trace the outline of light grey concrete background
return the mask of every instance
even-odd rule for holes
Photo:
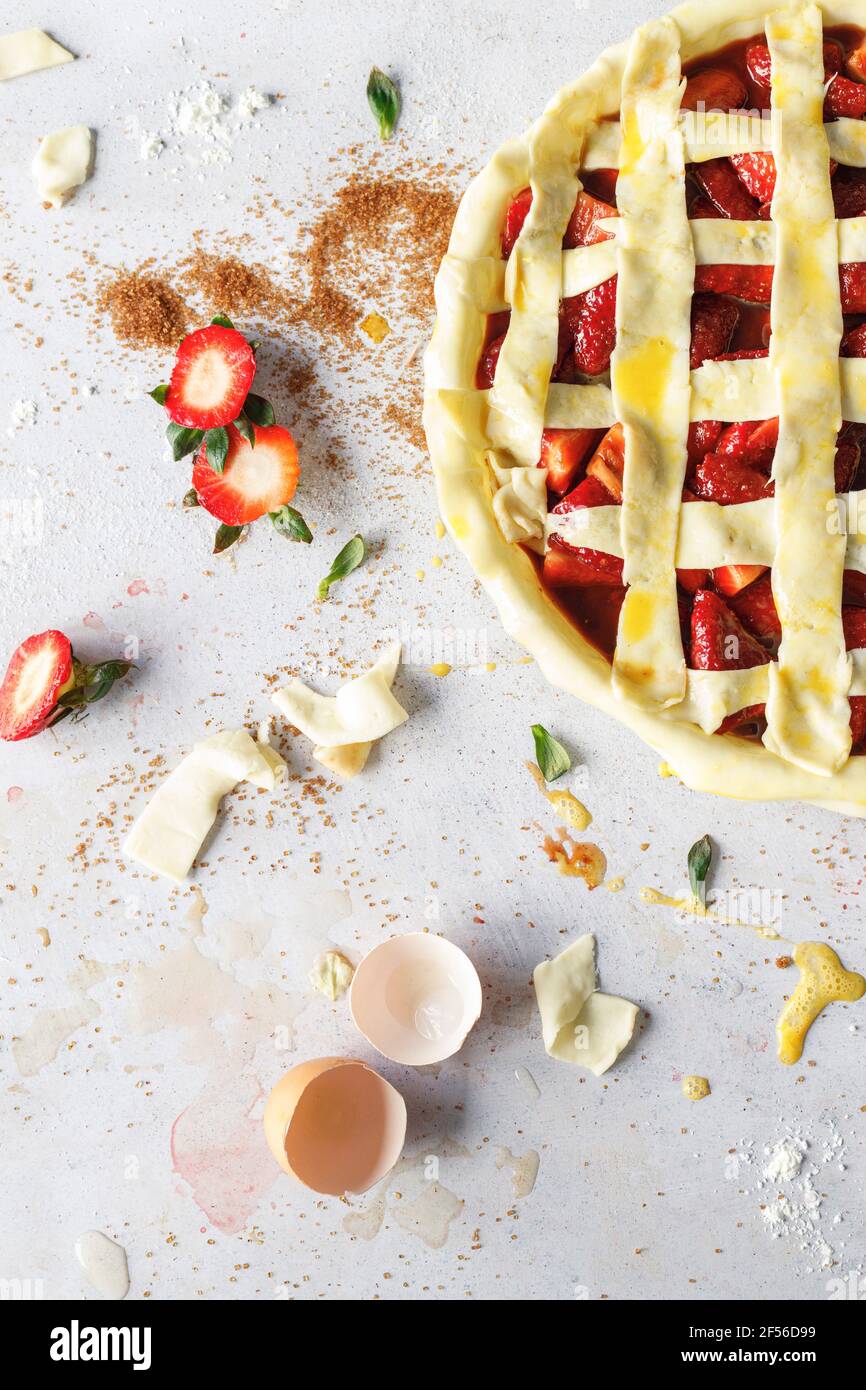
[[[864,1013],[836,1006],[813,1030],[804,1064],[786,1070],[774,1060],[774,1021],[793,974],[774,967],[777,948],[742,927],[712,928],[640,902],[642,885],[683,892],[686,849],[705,830],[720,848],[714,886],[728,907],[737,888],[782,894],[782,931],[837,943],[848,965],[864,967],[863,825],[808,808],[749,807],[695,795],[658,775],[656,757],[610,719],[552,691],[507,639],[460,557],[435,536],[435,497],[421,456],[363,422],[335,485],[318,438],[299,438],[305,474],[298,502],[320,533],[311,551],[285,545],[259,527],[234,558],[210,560],[205,522],[174,509],[186,472],[162,460],[155,407],[136,393],[165,375],[163,354],[123,352],[85,302],[104,266],[176,259],[197,229],[248,232],[251,260],[268,255],[265,229],[246,215],[253,181],[289,203],[315,191],[339,148],[374,138],[363,89],[372,62],[399,73],[406,106],[393,168],[408,156],[478,168],[501,141],[523,129],[557,87],[659,7],[650,3],[407,3],[144,4],[6,0],[4,30],[40,24],[80,55],[78,63],[1,87],[2,257],[14,294],[1,287],[0,493],[43,502],[41,543],[5,554],[0,653],[44,626],[64,627],[84,654],[106,654],[130,636],[140,644],[140,671],[84,724],[0,751],[0,926],[3,962],[2,1277],[38,1280],[46,1297],[86,1293],[72,1250],[77,1235],[96,1226],[127,1248],[133,1298],[827,1298],[829,1280],[859,1268],[863,1250]],[[315,952],[332,940],[357,959],[379,939],[428,923],[469,951],[485,982],[485,1013],[460,1055],[441,1067],[413,1073],[380,1061],[408,1101],[410,1162],[375,1194],[347,1203],[314,1197],[274,1174],[258,1134],[262,1096],[290,1062],[331,1053],[377,1058],[353,1030],[345,1007],[311,995],[305,978]],[[318,803],[302,786],[309,762],[303,740],[282,739],[294,780],[271,804],[253,795],[231,801],[196,880],[209,909],[196,936],[196,897],[124,868],[117,846],[121,820],[144,804],[137,778],[154,756],[171,766],[206,726],[253,724],[268,712],[266,672],[305,670],[333,690],[340,661],[360,670],[382,632],[419,626],[430,640],[470,643],[479,659],[439,680],[417,642],[398,684],[412,721],[385,742],[362,779]],[[651,1014],[631,1052],[600,1082],[547,1059],[528,985],[533,965],[585,930],[598,934],[602,986],[638,1001]],[[548,724],[577,752],[596,839],[625,888],[616,894],[557,877],[538,846],[556,823],[524,770],[532,721]],[[159,130],[169,94],[203,75],[236,94],[251,83],[282,98],[236,143],[228,165],[189,168],[175,149],[143,164],[128,122]],[[822,1271],[811,1237],[768,1238],[759,1209],[777,1190],[755,1190],[765,1146],[795,1130],[812,1138],[818,1218],[837,1264]],[[80,120],[97,130],[96,175],[65,210],[50,216],[36,204],[28,169],[38,134]],[[356,529],[382,543],[381,551],[321,609],[311,591],[340,542]],[[541,1155],[535,1190],[516,1201],[497,1148]],[[264,382],[289,420],[280,359],[293,345],[273,337],[262,352]],[[370,379],[385,406],[392,374],[414,343],[396,336]],[[680,1097],[680,1073],[707,1074],[713,1097],[692,1106]],[[17,399],[38,401],[37,424],[6,434],[6,418]],[[319,371],[351,417],[352,402],[325,351]],[[538,1082],[537,1099],[514,1075],[523,1066]],[[834,1132],[847,1151],[821,1163]]]

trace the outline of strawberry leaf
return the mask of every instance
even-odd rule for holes
[[[360,565],[365,556],[365,547],[361,535],[355,535],[342,549],[333,562],[327,576],[320,581],[317,592],[318,598],[323,600],[328,598],[331,585],[347,576]]]
[[[222,474],[224,469],[229,447],[229,438],[227,430],[223,425],[209,429],[204,435],[204,440],[207,463],[215,474]]]
[[[693,844],[689,851],[687,860],[690,885],[694,899],[705,907],[706,903],[706,883],[712,859],[712,845],[708,836],[704,835],[700,840]]]
[[[246,399],[243,410],[244,416],[255,425],[262,427],[267,427],[275,424],[275,414],[271,403],[264,398],[251,392]]]
[[[570,758],[565,748],[540,724],[531,725],[535,746],[536,760],[546,782],[552,782],[569,770],[571,766]]]
[[[164,407],[169,388],[168,384],[164,383],[156,387],[148,393],[150,397],[160,405]]]
[[[122,660],[109,660],[104,662],[92,665],[75,664],[74,673],[75,684],[58,699],[58,705],[62,707],[63,713],[74,711],[81,712],[84,706],[94,703],[102,698],[109,692],[116,681],[122,678],[131,670],[135,668],[133,663]]]
[[[213,554],[218,554],[224,552],[237,541],[244,531],[244,526],[232,526],[225,524],[221,524],[216,533],[213,550]]]
[[[200,506],[198,495],[195,488],[190,488],[183,498],[182,503],[183,508],[187,510],[196,508]]]
[[[234,422],[235,427],[247,442],[251,448],[255,448],[255,435],[252,423],[245,414],[241,414]]]
[[[313,539],[312,533],[301,514],[293,508],[284,504],[279,510],[269,513],[269,517],[278,534],[290,540],[306,543],[311,543]]]
[[[212,325],[221,326],[233,330],[234,326],[231,320],[225,315],[219,314],[212,318],[211,323]]]
[[[389,139],[395,127],[400,110],[400,96],[394,83],[386,74],[377,67],[373,67],[370,73],[366,90],[369,105],[378,122],[380,138],[384,141]]]
[[[198,449],[204,436],[203,431],[180,426],[171,421],[166,430],[166,436],[171,446],[174,460],[178,461]]]

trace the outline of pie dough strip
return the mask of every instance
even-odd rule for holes
[[[841,600],[846,538],[828,528],[828,506],[835,507],[834,458],[842,414],[839,356],[842,322],[837,264],[838,244],[822,113],[824,93],[821,10],[812,5],[768,15],[766,30],[772,61],[773,147],[777,176],[771,212],[777,231],[777,254],[771,310],[770,364],[776,383],[780,425],[773,465],[778,540],[772,571],[773,592],[782,630],[778,662],[770,668],[765,746],[790,762],[819,775],[829,776],[846,762],[851,748],[848,695],[852,672],[842,628]]]
[[[623,580],[628,587],[620,615],[611,677],[618,697],[662,708],[683,699],[686,687],[674,568],[689,419],[689,353],[694,254],[686,207],[683,140],[677,123],[681,96],[680,37],[675,21],[667,17],[639,28],[632,37],[623,77],[621,110],[623,139],[617,195],[621,216],[617,239],[616,345],[611,360],[611,387],[615,414],[625,430],[625,456],[621,518],[624,557]]]
[[[38,27],[0,36],[0,81],[7,80],[74,61],[75,56]]]
[[[694,112],[680,112],[679,123],[684,137],[686,162],[701,162],[738,153],[772,151],[772,122],[750,113],[705,112],[698,122]],[[840,163],[856,167],[866,167],[866,127],[861,119],[841,118],[824,126],[831,157]],[[585,171],[618,167],[621,139],[619,122],[603,121],[588,133],[582,166]]]

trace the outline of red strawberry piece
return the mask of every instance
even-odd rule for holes
[[[601,220],[618,215],[615,207],[595,197],[582,189],[578,194],[575,207],[567,226],[562,247],[569,249],[586,246],[612,238],[612,234],[598,225]]]
[[[587,548],[564,546],[552,535],[550,547],[544,557],[543,574],[544,582],[551,587],[590,587],[597,586],[617,588],[622,587],[622,572],[623,562],[620,558]]]
[[[625,457],[624,433],[621,423],[616,423],[603,437],[593,454],[587,467],[587,478],[593,478],[603,486],[611,499],[618,503],[622,503]]]
[[[739,593],[766,572],[767,567],[759,565],[730,565],[716,568],[712,573],[714,586],[717,592],[727,598]]]
[[[859,262],[842,264],[839,269],[842,312],[846,314],[866,313],[866,263]]]
[[[732,457],[767,476],[772,466],[773,456],[778,438],[778,419],[765,422],[739,422],[726,426],[720,437],[715,452]]]
[[[754,220],[757,216],[758,204],[749,194],[728,159],[718,158],[690,166],[693,176],[709,199],[725,217],[738,220]]]
[[[223,523],[230,526],[242,526],[288,503],[295,493],[300,471],[296,446],[290,433],[280,426],[254,427],[255,449],[251,447],[234,426],[228,426],[229,448],[222,474],[214,472],[207,460],[206,447],[202,447],[195,460],[192,483],[201,506]]]
[[[745,53],[745,61],[747,72],[755,84],[769,90],[771,83],[771,56],[767,44],[756,42],[747,46]],[[841,69],[842,62],[842,52],[839,44],[833,40],[825,40],[823,44],[824,68],[825,81]]]
[[[486,343],[476,373],[476,389],[487,389],[492,386],[499,355],[510,320],[510,311],[503,311],[488,315],[486,329]]]
[[[716,358],[727,350],[740,318],[739,308],[731,301],[714,295],[695,295],[692,300],[691,317],[691,334],[690,367],[694,369],[700,366],[704,361]]]
[[[866,574],[852,570],[845,570],[843,580],[843,603],[866,607]]]
[[[846,644],[846,651],[866,647],[866,610],[862,607],[843,605],[841,610],[843,630]]]
[[[27,638],[13,653],[0,689],[0,738],[10,741],[22,740],[38,733],[50,723],[60,696],[73,685],[73,664],[70,640],[58,630],[50,630]]]
[[[728,505],[758,500],[774,496],[774,485],[758,470],[732,456],[719,454],[707,454],[696,469],[690,486],[699,499]]]
[[[849,700],[850,710],[850,724],[852,735],[852,752],[861,752],[864,739],[866,735],[866,696],[850,696]]]
[[[837,74],[831,81],[825,97],[824,108],[824,116],[846,117],[861,120],[866,113],[866,86],[859,82],[854,82],[843,76]]]
[[[851,330],[843,337],[839,354],[844,357],[866,357],[866,323],[862,323]]]
[[[755,423],[753,429],[750,440],[751,451],[774,450],[778,442],[779,424],[779,417],[773,417],[765,421]]]
[[[771,574],[766,572],[757,579],[727,599],[728,605],[744,625],[764,646],[775,652],[781,637],[781,628],[772,591]]]
[[[612,495],[599,479],[588,475],[552,509],[554,515],[563,515],[580,508],[589,508],[606,505],[615,505],[618,499]]]
[[[721,670],[744,669],[768,663],[769,656],[762,646],[743,626],[735,614],[714,591],[703,589],[695,595],[692,609],[691,624],[690,665],[695,670]]]
[[[756,265],[705,265],[696,267],[694,287],[696,293],[705,292],[730,295],[754,303],[769,304],[771,298],[773,267]]]
[[[832,178],[832,190],[836,217],[842,219],[855,216],[860,216],[866,213],[866,170],[840,166],[836,170]]]
[[[723,429],[721,422],[712,420],[692,422],[689,427],[687,448],[688,454],[688,468],[691,473],[706,453],[714,449]]]
[[[758,152],[730,155],[730,160],[738,176],[750,194],[760,204],[769,204],[772,200],[776,179],[776,169],[774,157],[771,153]]]
[[[619,169],[597,169],[580,176],[587,192],[602,201],[615,208],[616,204],[616,191]]]
[[[501,239],[502,252],[504,259],[508,259],[522,229],[532,203],[532,194],[531,189],[527,187],[520,191],[510,202],[506,210],[505,221]]]
[[[845,63],[846,70],[853,79],[862,81],[866,80],[866,38],[859,45],[848,53]]]
[[[179,347],[164,406],[173,423],[187,428],[206,430],[228,424],[240,416],[254,378],[256,367],[254,351],[237,330],[214,324],[187,335]]]
[[[835,489],[836,493],[846,493],[851,489],[859,467],[861,452],[859,444],[852,440],[839,443],[836,450],[834,465]]]
[[[770,221],[772,216],[772,204],[768,202],[760,205],[758,212],[758,216],[759,220]]]
[[[614,276],[588,291],[563,301],[563,311],[573,336],[575,365],[578,371],[588,376],[599,376],[608,370],[616,336],[615,320],[617,276]]]
[[[765,704],[761,703],[747,707],[726,717],[715,732],[717,734],[734,734],[744,737],[760,737],[766,724],[765,717]]]
[[[720,219],[723,215],[713,203],[704,194],[700,193],[692,199],[689,208],[689,218],[694,219]]]
[[[687,79],[686,87],[681,103],[681,109],[696,111],[699,107],[704,110],[724,111],[735,110],[743,106],[747,99],[746,89],[741,81],[734,73],[724,69],[706,68],[695,73]]]
[[[547,469],[547,486],[553,492],[561,496],[572,486],[588,455],[600,437],[597,429],[546,429],[542,433],[541,454],[538,466]]]
[[[710,573],[708,570],[690,569],[676,569],[677,580],[681,587],[689,593],[693,594],[707,585]]]

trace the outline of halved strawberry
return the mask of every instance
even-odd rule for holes
[[[691,423],[689,427],[687,448],[688,456],[688,470],[690,474],[704,456],[715,448],[723,428],[722,423],[714,420],[704,420]]]
[[[588,376],[600,375],[608,370],[616,336],[615,318],[617,277],[613,276],[592,289],[562,301],[561,310],[572,333],[574,342],[574,360],[577,371]]]
[[[587,477],[597,480],[607,492],[611,500],[621,503],[623,494],[624,460],[624,434],[622,424],[616,423],[603,437],[592,456],[587,467]]]
[[[776,164],[771,152],[732,154],[729,159],[738,176],[750,194],[761,204],[769,203],[772,198],[776,181]]]
[[[544,582],[551,587],[592,587],[596,586],[618,588],[622,586],[622,573],[623,561],[619,558],[584,547],[566,547],[561,544],[555,544],[555,538],[551,536],[551,545],[544,557],[543,576]]]
[[[769,304],[771,298],[773,267],[756,265],[700,265],[696,267],[694,287],[696,293],[703,292],[730,295],[754,303]]]
[[[745,669],[768,663],[771,658],[755,638],[750,635],[724,601],[711,590],[701,590],[695,595],[691,618],[690,666],[695,670],[722,670]]]
[[[690,482],[691,489],[701,500],[712,501],[722,505],[728,505],[759,500],[774,496],[774,485],[757,469],[731,455],[708,453],[698,465]]]
[[[253,448],[233,425],[228,425],[229,447],[222,473],[216,473],[208,462],[205,444],[196,457],[192,477],[192,485],[201,506],[227,526],[241,527],[268,513],[274,512],[290,501],[295,492],[300,472],[296,445],[290,433],[280,426],[254,427],[255,447]]]
[[[712,572],[714,586],[717,592],[727,598],[737,594],[751,584],[766,572],[767,567],[759,565],[730,565],[715,568]]]
[[[758,203],[750,196],[728,159],[718,158],[690,166],[692,174],[709,199],[725,217],[737,220],[753,220],[757,217]]]
[[[681,587],[688,593],[693,594],[706,587],[711,571],[696,569],[676,569],[677,580]]]
[[[739,309],[732,301],[709,294],[695,294],[692,299],[691,316],[691,333],[690,368],[694,369],[702,365],[704,361],[713,359],[726,351],[739,321]]]
[[[715,731],[716,734],[737,734],[744,737],[759,737],[762,733],[765,726],[765,704],[761,703],[747,707],[726,717]]]
[[[842,312],[846,314],[855,314],[866,313],[866,262],[840,264],[839,270]]]
[[[748,73],[755,84],[769,91],[771,84],[771,72],[772,68],[770,51],[767,45],[761,42],[754,42],[747,47],[745,53],[745,62]],[[823,44],[824,72],[825,81],[840,70],[842,63],[842,51],[839,43],[834,40],[825,40]]]
[[[781,626],[772,592],[771,574],[767,572],[736,594],[729,597],[727,601],[730,608],[749,631],[768,649],[774,653],[781,638]]]
[[[725,111],[735,110],[743,106],[747,98],[746,88],[735,74],[725,69],[707,68],[695,73],[688,78],[681,103],[681,109],[696,111],[700,105],[704,111]]]
[[[58,630],[49,630],[27,638],[13,653],[0,689],[0,739],[15,741],[31,737],[46,727],[55,711],[59,697],[72,687],[74,679],[71,645],[68,638]]]
[[[520,191],[508,204],[501,240],[503,259],[508,259],[522,229],[532,203],[532,190],[528,187]]]
[[[553,492],[562,496],[574,482],[588,454],[600,436],[597,429],[545,429],[542,434],[541,455],[538,466],[547,469],[547,486]]]
[[[719,219],[724,216],[715,205],[702,193],[698,193],[697,196],[692,197],[688,209],[690,219]]]
[[[862,119],[866,114],[866,87],[860,82],[856,82],[837,74],[831,81],[826,93],[824,105],[824,115]]]
[[[252,384],[256,368],[254,352],[241,333],[220,324],[212,324],[188,335],[179,347],[164,405],[171,420],[184,428],[206,430],[229,424],[240,416]]]
[[[563,249],[572,249],[589,245],[611,239],[612,234],[598,225],[601,220],[618,215],[615,207],[582,190],[577,195],[575,208],[568,223],[563,241]]]

